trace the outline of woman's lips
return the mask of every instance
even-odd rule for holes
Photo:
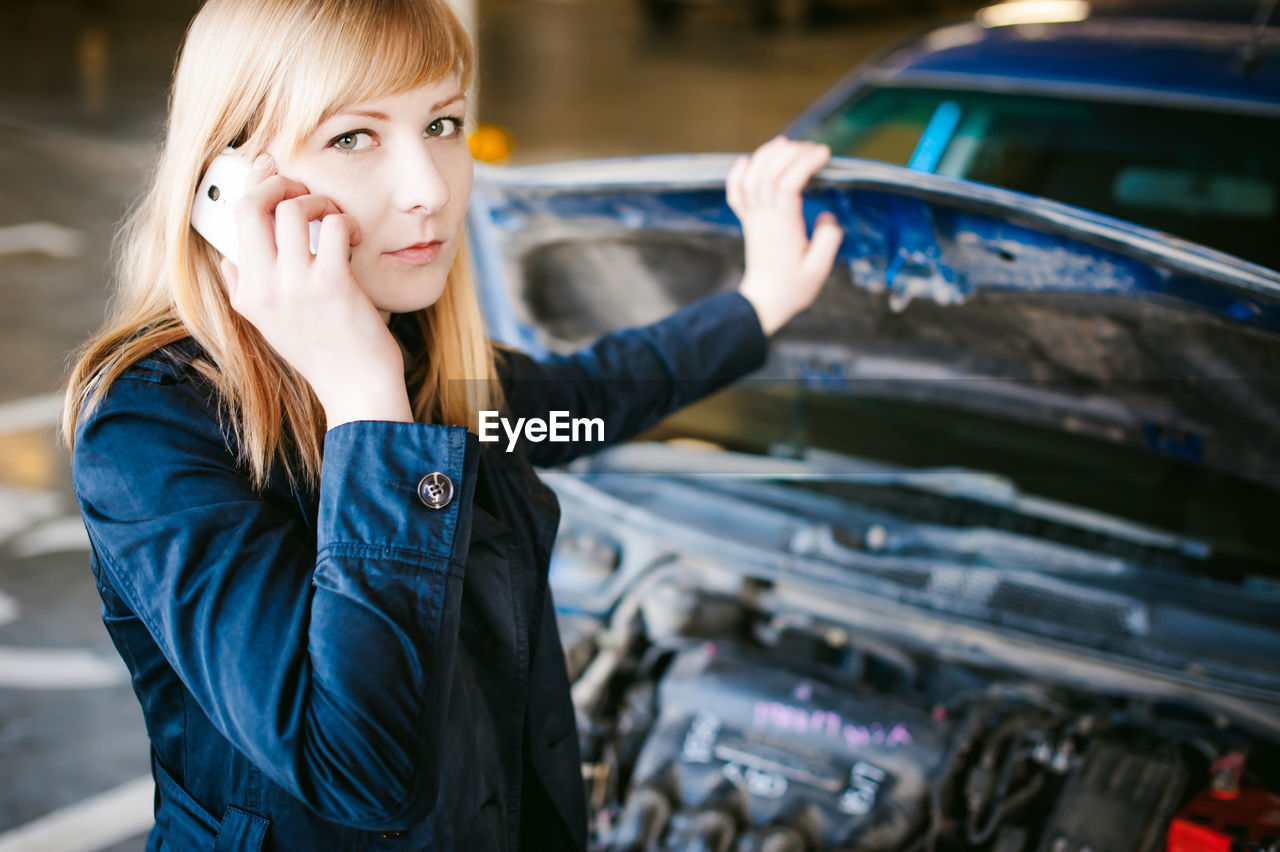
[[[415,265],[428,263],[434,260],[440,253],[442,246],[442,242],[437,240],[427,243],[419,243],[394,251],[384,253],[388,256]]]

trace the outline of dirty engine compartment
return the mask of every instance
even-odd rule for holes
[[[1157,592],[1128,612],[1122,582],[1107,590],[1058,575],[1053,584],[1029,574],[1020,594],[1014,565],[996,581],[978,564],[966,568],[889,553],[885,539],[902,531],[887,514],[851,551],[886,564],[857,573],[834,567],[809,526],[822,512],[787,516],[775,530],[760,505],[782,500],[756,479],[748,489],[758,500],[730,516],[714,497],[736,489],[686,473],[663,492],[656,474],[637,476],[635,462],[653,448],[633,446],[615,452],[633,473],[548,474],[567,519],[551,572],[575,697],[594,850],[689,850],[795,852],[807,850],[999,850],[1005,852],[1280,849],[1280,718],[1269,685],[1209,658],[1175,673],[1131,654],[1115,636],[1092,643],[1073,641],[1105,624],[1099,612],[1127,612],[1132,633],[1149,647],[1162,645],[1161,624],[1178,622],[1176,595]],[[702,513],[681,500],[689,479],[709,503]],[[714,532],[705,523],[715,514],[743,528]],[[1273,634],[1254,620],[1258,652]],[[787,543],[771,553],[757,546],[764,539]],[[930,589],[948,602],[928,612]],[[849,539],[838,527],[829,542]],[[591,465],[609,467],[609,452]],[[1068,630],[1074,612],[1080,635]]]

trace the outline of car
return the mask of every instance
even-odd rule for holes
[[[1272,268],[1280,268],[1279,211],[1280,160],[1273,155],[1280,141],[1280,59],[1275,53],[1274,2],[1144,0],[1009,0],[988,5],[967,20],[928,30],[859,67],[808,106],[783,130],[789,136],[825,141],[837,155],[875,159],[1063,201],[1190,239]]]
[[[1280,837],[1280,553],[1280,272],[1131,222],[1024,193],[889,163],[835,157],[805,191],[806,219],[832,209],[846,231],[832,277],[813,306],[774,336],[766,365],[756,374],[671,416],[636,439],[542,473],[563,508],[550,577],[576,707],[594,850],[1117,850],[1267,848]],[[742,273],[742,237],[723,190],[733,156],[704,154],[499,168],[478,165],[468,227],[483,310],[496,340],[537,353],[572,351],[607,330],[654,321],[676,307],[735,284]]]

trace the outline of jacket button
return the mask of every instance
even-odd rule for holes
[[[441,472],[437,471],[424,476],[420,481],[417,488],[418,495],[422,503],[427,507],[433,510],[439,510],[448,505],[452,499],[454,492],[454,486],[450,478]]]
[[[405,833],[404,831],[380,831],[380,836],[385,839],[393,839],[402,837]]]

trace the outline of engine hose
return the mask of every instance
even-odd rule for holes
[[[1003,801],[1007,796],[1009,784],[1012,780],[1015,769],[1021,764],[1033,757],[1035,749],[1029,746],[1024,746],[1019,748],[1011,749],[1003,765],[995,790],[996,801]]]
[[[996,797],[997,776],[996,767],[1002,756],[1009,754],[1008,745],[1016,740],[1020,731],[1027,725],[1027,715],[1019,713],[1014,713],[999,724],[987,739],[976,764],[966,778],[965,793],[966,805],[971,815],[982,812]]]
[[[701,566],[696,567],[682,560],[675,560],[663,564],[640,577],[617,604],[610,618],[608,628],[600,638],[600,650],[571,688],[573,705],[579,708],[592,708],[596,706],[613,674],[625,656],[634,637],[634,625],[644,598],[656,585],[674,579],[691,579],[708,588],[720,588],[725,583],[717,583],[712,571]]]
[[[928,826],[909,849],[922,849],[926,852],[934,852],[939,837],[947,825],[947,803],[956,779],[965,760],[977,743],[980,735],[987,725],[987,717],[991,707],[980,705],[970,709],[964,718],[955,737],[955,742],[945,760],[943,768],[930,785],[929,794],[930,809]]]
[[[972,811],[968,816],[966,831],[969,842],[974,845],[984,844],[1004,820],[1010,815],[1022,807],[1038,794],[1044,783],[1044,775],[1037,774],[1028,782],[1026,786],[999,804],[993,811],[987,823],[981,830],[977,830],[978,813]]]
[[[656,846],[667,824],[672,811],[670,799],[659,791],[650,787],[641,787],[630,796],[613,836],[609,852],[648,852]]]

